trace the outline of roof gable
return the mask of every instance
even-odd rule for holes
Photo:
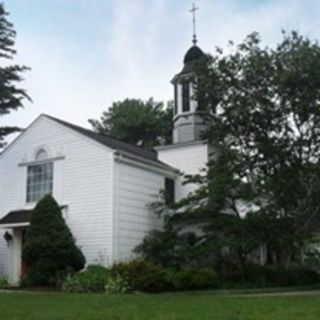
[[[38,117],[10,144],[0,153],[0,157],[4,154],[10,149],[27,133],[29,129],[33,127],[42,119],[47,119],[65,127],[98,143],[112,150],[114,150],[128,157],[129,156],[136,159],[138,161],[146,161],[151,164],[164,168],[170,171],[177,171],[177,169],[173,168],[167,164],[159,160],[157,152],[152,150],[148,150],[141,147],[124,142],[110,137],[106,135],[100,134],[93,131],[73,124],[57,118],[44,114],[43,114]]]
[[[110,137],[106,135],[100,134],[88,129],[81,127],[59,119],[46,115],[44,116],[48,118],[81,134],[114,150],[122,151],[150,160],[155,161],[159,161],[157,153],[154,151],[147,150],[141,147],[130,144]]]

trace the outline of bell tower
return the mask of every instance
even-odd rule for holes
[[[173,135],[173,144],[192,141],[196,141],[201,139],[201,134],[205,128],[205,126],[201,117],[197,112],[198,104],[194,94],[194,82],[196,63],[204,54],[202,50],[197,46],[197,42],[195,18],[195,13],[197,9],[194,4],[190,11],[193,13],[193,34],[192,45],[185,55],[183,61],[184,65],[182,71],[175,75],[171,82],[174,87],[174,111],[173,120],[174,124]]]

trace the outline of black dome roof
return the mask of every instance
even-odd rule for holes
[[[191,61],[197,60],[197,59],[201,58],[204,54],[203,52],[198,46],[194,45],[187,51],[187,52],[184,57],[184,62],[185,64]]]

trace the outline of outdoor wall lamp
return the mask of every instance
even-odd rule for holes
[[[3,237],[4,237],[4,238],[7,243],[7,244],[11,241],[12,241],[13,238],[11,234],[7,231],[6,231]]]

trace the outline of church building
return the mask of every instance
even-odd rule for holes
[[[204,54],[195,42],[185,55],[183,69],[171,80],[174,88],[173,144],[159,147],[153,152],[111,138],[47,115],[41,115],[0,154],[0,276],[7,276],[11,285],[18,285],[24,272],[21,254],[29,224],[32,210],[38,201],[46,194],[52,194],[62,208],[63,216],[85,256],[88,264],[110,265],[114,262],[133,258],[133,250],[150,230],[161,227],[161,220],[149,210],[149,204],[159,199],[159,192],[165,188],[178,200],[192,190],[193,186],[183,186],[181,173],[195,174],[204,167],[208,157],[208,144],[200,139],[204,126],[203,122],[197,111],[197,102],[194,97],[193,90],[194,64]]]

